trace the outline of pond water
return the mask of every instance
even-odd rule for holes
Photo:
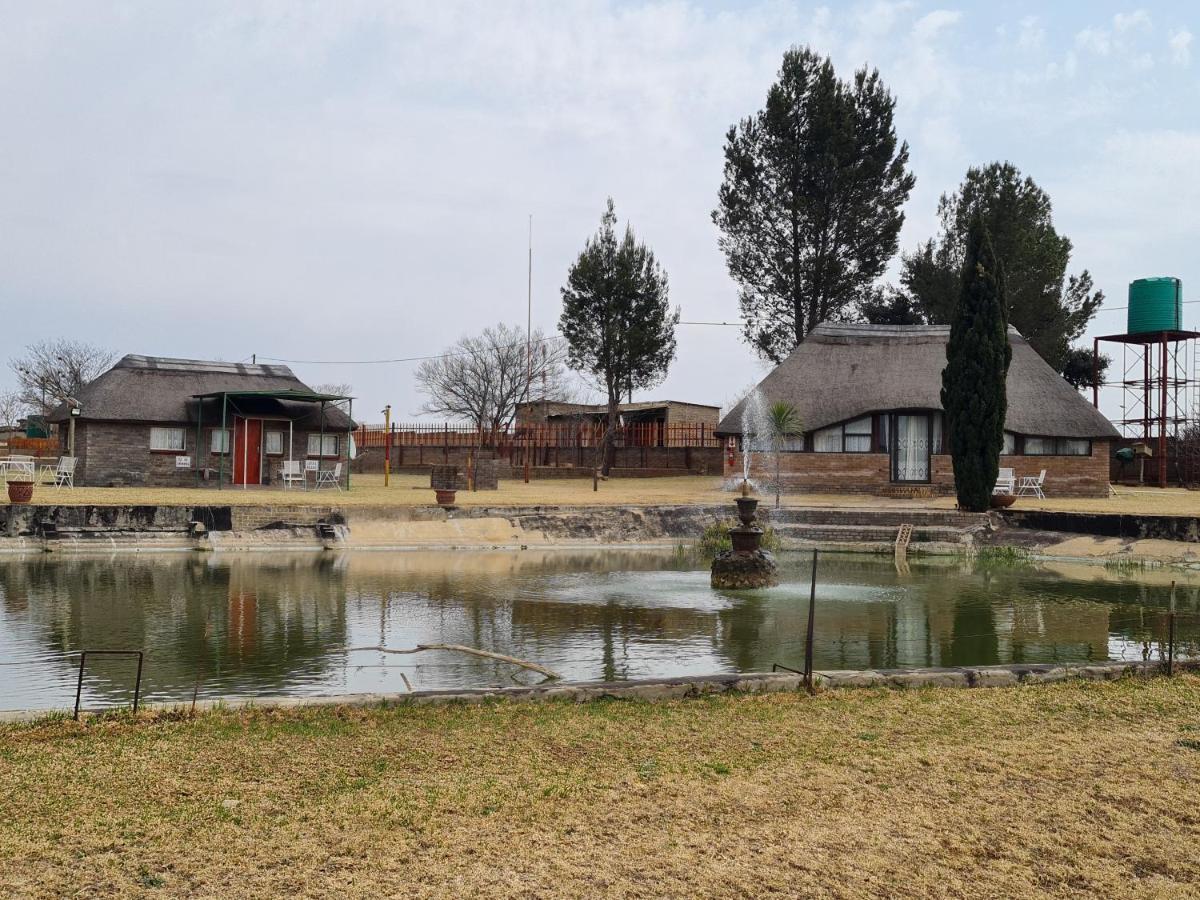
[[[541,677],[504,663],[443,650],[398,656],[356,647],[410,648],[423,641],[464,644],[538,662],[574,681],[767,670],[775,663],[801,668],[810,574],[808,554],[782,554],[783,585],[761,591],[725,592],[710,589],[706,564],[682,562],[666,551],[593,551],[557,551],[113,556],[104,558],[45,556],[0,561],[0,709],[69,707],[73,702],[80,649],[142,649],[146,652],[143,697],[161,702],[232,696],[307,695],[377,691],[415,690],[537,682]],[[853,668],[1158,658],[1174,578],[1182,653],[1195,652],[1200,633],[1200,579],[1158,569],[1118,577],[1099,567],[1056,565],[983,566],[962,560],[915,563],[902,575],[887,558],[822,555],[818,570],[815,651],[816,668]],[[136,665],[132,660],[92,657],[84,674],[84,706],[94,708],[130,702]]]

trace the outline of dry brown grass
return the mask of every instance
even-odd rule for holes
[[[354,475],[350,492],[256,489],[86,488],[56,490],[43,486],[36,489],[34,503],[122,505],[261,505],[373,507],[434,505],[427,475],[392,475],[390,487],[384,488],[382,475]],[[722,489],[723,479],[716,477],[684,476],[661,478],[629,478],[605,480],[594,493],[590,479],[559,479],[535,480],[527,485],[518,480],[502,480],[499,491],[459,492],[456,502],[462,506],[688,505],[730,503],[732,495]],[[1200,515],[1200,493],[1179,489],[1166,490],[1121,488],[1118,496],[1109,498],[1020,498],[1018,508],[1137,514]],[[783,497],[785,506],[852,507],[911,507],[954,508],[954,498],[919,501],[902,501],[870,496],[803,493]]]
[[[223,713],[187,720],[58,722],[0,728],[0,894],[18,896],[426,896],[430,897],[777,896],[896,897],[1195,896],[1199,881],[1200,677],[1182,678],[984,690],[863,691],[668,702]]]

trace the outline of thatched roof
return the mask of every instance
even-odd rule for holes
[[[806,432],[875,412],[902,409],[941,409],[940,392],[949,326],[892,326],[823,324],[814,329],[800,345],[757,386],[767,403],[786,401],[796,407]],[[1113,425],[1045,362],[1018,332],[1008,329],[1013,355],[1008,375],[1006,430],[1022,434],[1079,438],[1109,438],[1118,436]],[[718,433],[740,434],[744,399],[718,424]]]
[[[200,401],[195,396],[222,392],[298,392],[299,396],[312,395],[312,391],[284,365],[247,365],[221,362],[127,355],[113,367],[82,388],[78,397],[82,411],[79,421],[138,422],[169,424],[196,423]],[[290,418],[303,428],[320,428],[320,404],[266,396],[230,399],[230,413],[235,408],[245,415]],[[348,430],[354,425],[341,409],[327,404],[325,412],[325,429]],[[221,400],[203,400],[203,425],[220,425]],[[47,417],[52,422],[65,422],[69,417],[69,408],[64,402]]]

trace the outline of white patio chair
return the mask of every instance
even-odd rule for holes
[[[993,492],[994,495],[1010,495],[1014,494],[1016,487],[1016,480],[1013,468],[1003,467],[1001,466]]]
[[[56,488],[64,487],[73,488],[73,478],[76,465],[76,457],[60,457],[55,465],[44,465],[41,469],[39,480],[51,484]]]
[[[1046,470],[1042,469],[1038,476],[1022,476],[1018,492],[1018,496],[1022,496],[1028,493],[1031,493],[1040,499],[1045,499],[1043,488],[1044,482],[1046,475]]]
[[[317,491],[323,487],[334,486],[339,492],[341,489],[340,482],[340,478],[342,470],[342,463],[338,462],[332,469],[318,470],[315,488]]]
[[[11,454],[5,462],[6,480],[12,480],[13,476],[28,477],[29,480],[36,480],[36,459],[30,455],[21,455]]]
[[[282,462],[280,473],[280,479],[285,489],[290,489],[291,485],[299,483],[303,489],[307,487],[307,476],[302,466],[302,461],[298,460],[287,460]]]

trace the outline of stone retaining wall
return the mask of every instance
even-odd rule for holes
[[[661,701],[731,693],[759,694],[800,691],[804,688],[803,677],[792,673],[743,673],[609,682],[552,682],[536,686],[397,693],[371,693],[308,697],[234,697],[198,702],[195,709],[206,710],[246,707],[293,708],[312,706],[352,706],[476,704],[498,700],[518,702],[621,700]],[[1125,677],[1149,677],[1164,672],[1163,664],[1150,662],[1102,661],[1076,664],[1024,664],[903,670],[839,670],[814,672],[816,689],[871,688],[909,689],[931,687],[956,688],[985,688],[1054,683],[1070,680],[1110,681]],[[57,710],[44,709],[0,712],[0,721],[26,721],[49,715]],[[182,703],[143,703],[144,710],[168,711],[182,707]],[[1200,661],[1175,662],[1178,671],[1200,669]]]

